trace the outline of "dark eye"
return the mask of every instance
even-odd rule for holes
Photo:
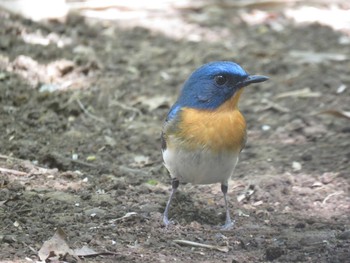
[[[214,79],[216,83],[216,84],[220,85],[220,86],[225,84],[227,82],[227,78],[225,76],[221,75],[217,75],[217,77],[216,75]]]

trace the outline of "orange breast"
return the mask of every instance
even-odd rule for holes
[[[215,151],[235,151],[239,152],[244,146],[246,139],[246,123],[244,117],[239,111],[236,104],[237,104],[238,97],[233,97],[217,109],[215,110],[203,110],[187,108],[184,108],[181,113],[179,126],[174,135],[178,139],[183,143],[182,145],[192,148],[197,148],[199,147],[208,148]]]

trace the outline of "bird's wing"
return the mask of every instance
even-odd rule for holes
[[[167,149],[167,145],[165,137],[165,135],[164,131],[162,131],[161,136],[161,147],[162,151],[165,151]]]

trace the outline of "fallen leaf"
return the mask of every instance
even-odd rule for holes
[[[252,206],[259,206],[263,204],[263,201],[261,200],[259,201],[257,201],[252,204]]]
[[[158,181],[153,179],[151,179],[146,182],[146,183],[150,185],[154,186],[158,184]]]
[[[151,164],[150,159],[148,156],[140,155],[138,155],[134,157],[134,162],[130,165],[133,167],[137,167],[139,168],[150,165]]]
[[[75,249],[74,251],[75,255],[79,256],[80,257],[81,257],[93,256],[98,255],[102,253],[97,252],[94,250],[86,246],[81,247],[83,248]]]
[[[41,261],[45,261],[50,258],[51,260],[54,259],[58,260],[63,257],[63,258],[67,255],[72,255],[70,256],[76,257],[75,253],[74,252],[69,246],[66,241],[66,235],[64,231],[60,228],[58,228],[55,233],[49,240],[45,241],[43,245],[40,249],[38,253],[38,255]]]
[[[116,140],[113,138],[109,136],[105,135],[104,137],[106,144],[112,147],[115,147],[117,144]]]
[[[237,196],[237,201],[240,202],[244,200],[245,199],[249,198],[255,191],[254,189],[248,188],[246,191]]]
[[[94,155],[90,155],[86,157],[86,160],[90,162],[91,162],[96,160],[96,156]]]
[[[143,163],[147,163],[149,161],[149,157],[142,155],[138,155],[134,157],[134,161],[139,164]]]
[[[250,215],[243,212],[242,210],[238,209],[237,214],[238,212],[238,216],[243,217],[250,217]]]

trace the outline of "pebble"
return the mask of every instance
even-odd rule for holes
[[[85,215],[89,216],[100,217],[106,214],[106,211],[100,208],[95,207],[95,208],[88,209],[84,211]]]
[[[343,232],[338,235],[337,236],[338,239],[343,240],[350,240],[350,230],[347,230]]]
[[[16,236],[14,235],[4,235],[2,239],[3,242],[6,243],[12,243],[17,242]]]
[[[284,254],[284,250],[282,248],[278,247],[268,247],[265,252],[266,260],[271,261],[272,261],[280,257]]]

